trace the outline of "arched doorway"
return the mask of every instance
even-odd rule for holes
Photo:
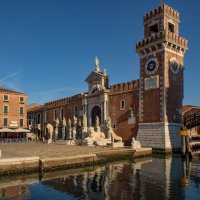
[[[96,116],[100,117],[99,118],[100,125],[101,123],[101,110],[99,106],[95,106],[92,110],[92,126],[95,126],[96,124]]]

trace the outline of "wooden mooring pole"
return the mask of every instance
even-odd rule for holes
[[[187,154],[191,160],[192,157],[192,154],[190,144],[190,139],[189,134],[190,130],[187,130],[186,127],[182,127],[184,128],[180,131],[182,146],[182,157],[183,157],[185,158]]]

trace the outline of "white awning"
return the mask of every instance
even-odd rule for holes
[[[15,132],[16,131],[8,128],[2,128],[1,130],[0,128],[0,132],[3,133]]]
[[[31,131],[26,129],[20,128],[17,129],[15,129],[14,132],[21,133],[29,133]]]

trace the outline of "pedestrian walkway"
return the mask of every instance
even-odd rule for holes
[[[34,156],[38,156],[41,158],[53,157],[68,156],[74,156],[87,154],[92,153],[105,152],[109,151],[113,151],[113,149],[109,147],[98,147],[78,146],[67,146],[66,144],[60,143],[55,143],[49,144],[37,142],[28,142],[24,143],[1,143],[0,145],[0,149],[2,153],[2,158],[24,157]]]

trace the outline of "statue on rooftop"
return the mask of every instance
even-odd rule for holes
[[[99,60],[97,56],[96,55],[95,62],[95,70],[96,72],[100,72]]]

